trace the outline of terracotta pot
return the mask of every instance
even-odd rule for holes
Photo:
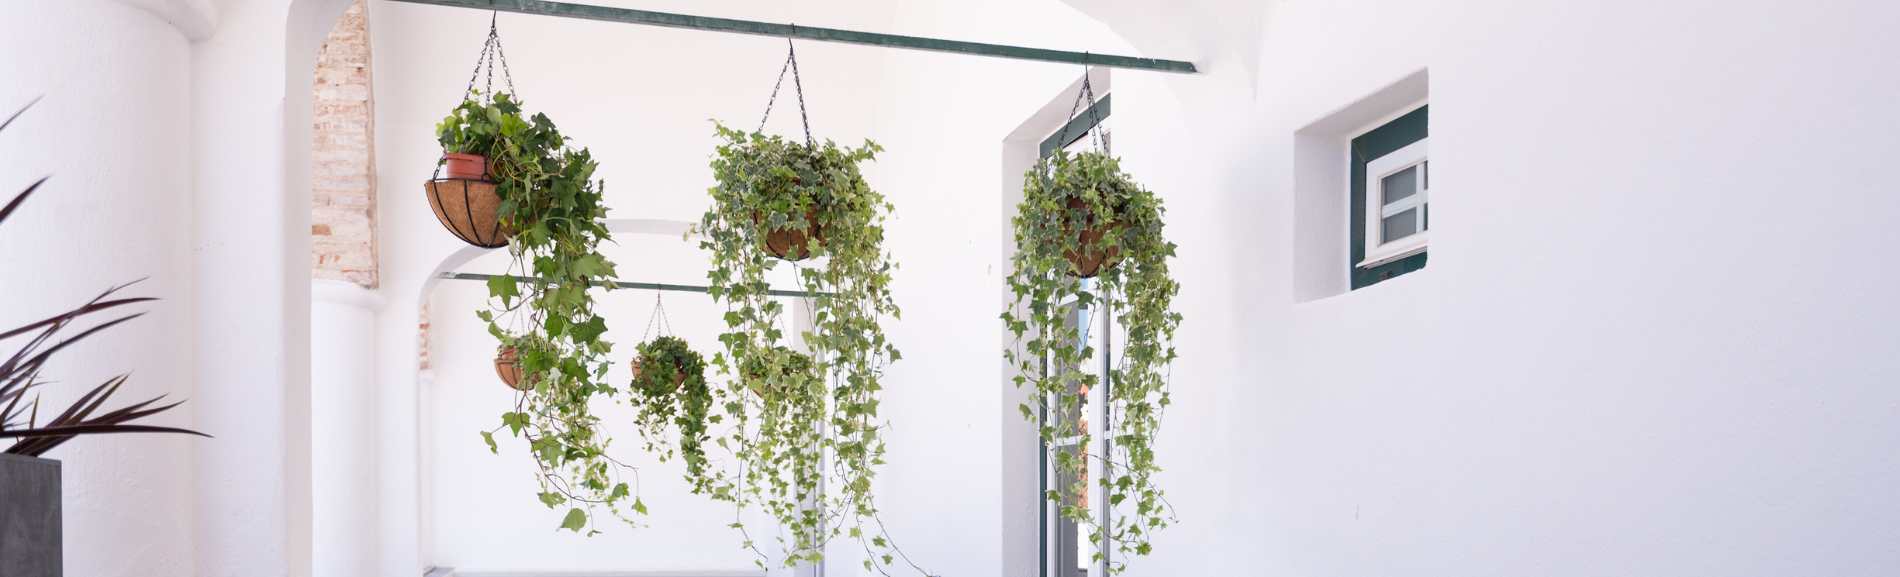
[[[820,225],[815,210],[808,210],[806,214],[808,228],[812,229],[809,238],[806,231],[798,230],[788,219],[787,226],[770,230],[765,236],[763,247],[768,253],[778,258],[794,261],[802,260],[810,257],[809,240],[814,239],[821,243],[825,241],[828,225]],[[753,216],[755,223],[764,221],[764,215],[756,211]]]
[[[637,359],[632,362],[631,366],[633,373],[633,383],[640,384],[644,387],[644,382],[643,380],[645,359]],[[676,391],[686,377],[683,372],[674,374],[673,384]]]
[[[1125,222],[1115,222],[1103,223],[1097,222],[1096,216],[1092,212],[1087,218],[1088,225],[1079,235],[1080,250],[1064,250],[1063,255],[1076,268],[1068,274],[1084,278],[1089,278],[1097,276],[1105,262],[1108,268],[1113,268],[1120,263],[1120,247],[1110,247],[1105,251],[1094,248],[1109,230],[1128,227]],[[1066,204],[1066,208],[1072,210],[1086,209],[1086,202],[1080,198],[1070,198]],[[1065,232],[1073,234],[1065,223]]]
[[[450,179],[483,180],[489,180],[488,160],[485,156],[465,154],[444,154],[443,158],[446,162],[445,171]]]
[[[517,350],[513,348],[503,350],[494,361],[495,370],[502,381],[511,388],[518,390],[522,390],[523,373],[516,363]]]
[[[518,232],[502,224],[498,213],[501,203],[495,183],[478,180],[438,179],[425,183],[425,195],[437,219],[455,236],[472,245],[485,248],[496,248],[508,245],[508,239]]]

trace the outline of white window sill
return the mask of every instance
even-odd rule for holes
[[[1394,242],[1385,244],[1369,251],[1365,259],[1356,266],[1360,268],[1370,268],[1426,252],[1429,231],[1425,231],[1407,237]]]

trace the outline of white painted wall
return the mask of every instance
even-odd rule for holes
[[[1900,83],[1900,72],[1885,64],[1900,48],[1885,31],[1900,19],[1893,6],[1869,3],[1599,3],[1563,6],[1499,2],[1344,2],[1277,4],[1265,28],[1256,97],[1231,105],[1222,86],[1248,71],[1212,64],[1208,76],[1166,80],[1184,106],[1176,120],[1117,107],[1118,146],[1135,172],[1167,199],[1186,316],[1159,477],[1182,517],[1133,574],[1502,575],[1693,574],[1697,575],[1884,574],[1900,567],[1890,536],[1900,529],[1900,493],[1894,492],[1900,399],[1891,267],[1878,266],[1882,218],[1900,202],[1878,183],[1900,145],[1887,135],[1896,118],[1887,98]],[[1435,176],[1434,245],[1427,269],[1367,289],[1295,304],[1294,132],[1406,75],[1429,67]],[[1189,25],[1152,17],[1110,25],[1184,30]],[[1116,77],[1121,95],[1143,89],[1134,74]]]
[[[44,99],[0,134],[0,197],[9,200],[37,178],[53,175],[0,229],[0,260],[8,272],[0,282],[0,294],[8,304],[0,313],[0,327],[12,328],[69,310],[115,285],[147,277],[123,294],[163,298],[126,311],[149,311],[146,316],[100,334],[60,354],[42,376],[54,382],[43,388],[42,421],[113,375],[132,373],[114,399],[114,407],[162,395],[193,402],[151,419],[151,424],[190,426],[194,408],[192,328],[190,121],[190,44],[175,28],[144,10],[105,0],[0,3],[0,17],[9,30],[0,36],[0,114],[10,115],[37,97]],[[194,440],[175,435],[117,435],[75,439],[44,455],[63,462],[65,571],[69,575],[134,575],[181,576],[193,574],[192,493]],[[9,352],[21,341],[4,342]]]

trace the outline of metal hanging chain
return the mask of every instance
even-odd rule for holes
[[[810,131],[808,117],[802,91],[802,82],[799,75],[795,57],[795,49],[791,41],[788,37],[788,59],[783,67],[769,99],[758,132],[762,133],[765,127],[786,73],[789,69],[793,77],[800,110],[802,124],[808,146],[815,147],[815,142]]]
[[[1105,137],[1102,134],[1101,120],[1097,108],[1097,101],[1094,95],[1088,77],[1089,67],[1085,64],[1085,75],[1082,89],[1086,97],[1088,105],[1087,111],[1090,117],[1090,127],[1089,132],[1093,146],[1096,151],[1105,155],[1109,154]]]
[[[647,342],[652,335],[657,322],[660,329],[660,336],[667,336],[673,334],[670,327],[670,322],[666,317],[662,302],[663,291],[655,291],[656,295],[656,303],[646,331],[642,338],[642,342]]]
[[[1089,66],[1084,64],[1085,71],[1082,85],[1070,114],[1063,123],[1057,139],[1058,149],[1065,148],[1070,143],[1066,138],[1070,125],[1076,117],[1085,98],[1089,106],[1086,110],[1090,118],[1088,132],[1094,149],[1105,154],[1109,153],[1099,135],[1100,118],[1096,109],[1096,100],[1093,94],[1089,73]]]
[[[478,79],[482,77],[484,66],[487,71],[487,80],[484,94],[492,99],[493,94],[493,73],[498,59],[504,75],[504,81],[509,94],[515,94],[515,89],[498,34],[497,13],[491,13],[491,27],[482,52],[477,61],[467,89],[464,93],[465,100],[469,98]]]

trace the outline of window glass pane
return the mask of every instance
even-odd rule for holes
[[[1388,205],[1400,200],[1415,195],[1418,189],[1417,184],[1418,168],[1416,165],[1382,178],[1383,204]]]
[[[1385,217],[1382,222],[1382,243],[1388,243],[1415,234],[1418,230],[1418,208],[1412,208],[1391,216]]]

